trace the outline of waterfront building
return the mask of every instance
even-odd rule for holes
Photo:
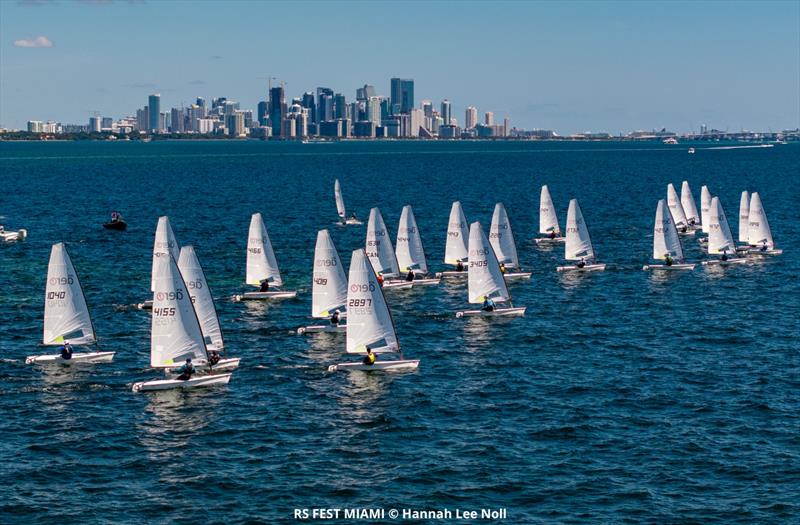
[[[41,133],[45,130],[43,130],[44,125],[42,121],[28,121],[27,124],[27,128],[28,132],[35,133]]]
[[[390,83],[390,89],[391,105],[394,113],[409,114],[414,105],[414,79],[391,78]]]
[[[160,132],[165,128],[162,127],[162,121],[160,117],[161,114],[160,109],[160,94],[151,94],[148,99],[148,125],[150,126],[149,131],[154,132]]]
[[[440,114],[442,118],[445,125],[451,125],[451,104],[448,99],[444,99],[441,103],[441,109]]]
[[[466,110],[465,115],[465,126],[467,129],[471,129],[475,127],[478,123],[478,112],[477,108],[473,106],[469,106]]]
[[[270,88],[269,108],[270,120],[272,131],[272,136],[277,137],[282,136],[281,127],[286,116],[287,110],[285,99],[285,93],[282,85]]]
[[[493,112],[486,112],[485,115],[484,124],[487,126],[493,126],[494,124],[494,116]]]

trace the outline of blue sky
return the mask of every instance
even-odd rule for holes
[[[451,99],[454,116],[463,124],[465,106],[475,105],[481,114],[493,110],[496,120],[508,115],[517,127],[554,129],[563,133],[592,130],[613,132],[664,127],[678,131],[697,130],[702,123],[721,129],[780,129],[800,127],[800,1],[758,2],[296,2],[152,0],[136,1],[112,0],[0,0],[0,127],[24,127],[27,120],[57,120],[67,123],[85,123],[94,110],[114,118],[134,113],[153,91],[162,94],[162,109],[191,103],[196,96],[225,96],[253,109],[265,96],[268,75],[285,80],[288,97],[325,85],[353,99],[356,88],[366,83],[375,85],[379,94],[388,95],[390,76],[414,77],[416,101]]]

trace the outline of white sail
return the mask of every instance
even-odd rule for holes
[[[543,185],[541,189],[540,199],[539,218],[540,223],[539,228],[539,233],[544,234],[549,234],[554,231],[558,237],[561,233],[554,205],[547,185]]]
[[[180,248],[170,224],[169,218],[166,216],[159,217],[155,236],[153,254],[153,259],[151,275],[151,291],[155,291],[155,271],[158,258],[170,255],[177,261],[180,254]]]
[[[514,268],[519,266],[518,255],[509,219],[505,208],[502,203],[497,203],[494,210],[490,230],[489,239],[499,262],[504,264],[507,268]]]
[[[207,361],[207,352],[201,328],[189,293],[174,259],[170,256],[159,258],[155,273],[156,288],[154,292],[151,328],[151,367],[170,367],[181,364],[188,358],[200,361]]]
[[[713,197],[710,203],[707,222],[709,231],[708,240],[708,253],[711,254],[735,253],[735,245],[729,225],[720,201],[718,197]],[[705,227],[706,221],[703,222]]]
[[[355,250],[352,254],[349,276],[347,299],[347,308],[346,349],[347,353],[366,353],[366,346],[379,353],[384,352],[399,352],[399,346],[392,319],[381,288],[377,281],[376,275],[363,250]]]
[[[260,213],[253,213],[249,229],[247,252],[246,283],[253,286],[259,286],[262,280],[268,280],[271,286],[281,286],[283,283],[270,239]]]
[[[688,220],[680,200],[672,183],[669,183],[667,189],[667,203],[676,227],[680,228],[684,228],[688,226]]]
[[[343,219],[347,218],[346,217],[346,211],[344,203],[341,189],[340,184],[338,178],[335,181],[335,198],[337,209],[338,216]]]
[[[381,273],[386,278],[399,276],[400,272],[397,260],[383,219],[379,209],[376,207],[371,209],[367,228],[366,245],[366,254],[376,273]]]
[[[705,233],[709,233],[708,222],[709,218],[709,214],[711,206],[711,202],[712,198],[707,186],[703,185],[701,188],[701,221],[702,231]]]
[[[738,239],[740,242],[747,243],[749,239],[749,215],[750,199],[749,192],[746,190],[741,193],[739,212],[738,231]]]
[[[570,260],[579,260],[583,259],[587,261],[593,260],[595,256],[590,236],[579,205],[577,199],[572,199],[569,204],[566,226],[565,259]]]
[[[94,329],[79,279],[68,253],[63,243],[59,243],[52,246],[48,267],[45,299],[43,345],[61,345],[65,340],[74,345],[84,345],[94,343],[96,339]]]
[[[701,221],[688,181],[682,181],[681,198],[681,203],[684,212],[689,223],[694,223],[694,225],[700,225]]]
[[[469,303],[482,303],[486,296],[497,302],[501,302],[511,299],[496,256],[482,229],[480,222],[475,222],[470,225],[469,246],[468,287]]]
[[[396,255],[399,267],[404,272],[410,268],[414,272],[426,274],[428,270],[422,242],[413,211],[411,205],[405,205],[402,210],[396,240]]]
[[[193,246],[185,246],[181,248],[178,266],[192,300],[205,342],[207,347],[216,350],[222,350],[224,345],[218,316],[209,286]]]
[[[683,261],[683,254],[676,226],[671,212],[668,212],[663,199],[658,201],[655,219],[654,227],[653,258],[657,260],[664,260],[667,253],[668,254],[679,261]]]
[[[444,262],[447,264],[455,265],[460,261],[465,263],[468,259],[468,239],[469,233],[466,219],[459,201],[455,201],[452,205],[448,226]]]
[[[755,246],[763,246],[765,243],[768,249],[774,249],[774,243],[770,227],[758,192],[753,192],[750,201],[748,226],[748,244]]]
[[[328,317],[336,310],[344,311],[347,297],[347,278],[338,253],[327,229],[323,229],[318,232],[314,256],[313,280],[312,289],[312,316],[318,318],[324,318]]]

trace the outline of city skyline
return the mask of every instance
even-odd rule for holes
[[[564,134],[586,131],[622,132],[665,127],[679,132],[698,130],[703,123],[718,129],[792,130],[800,125],[800,4],[787,2],[751,4],[672,3],[624,4],[555,3],[482,5],[424,4],[303,3],[301,11],[289,4],[225,2],[225,12],[242,25],[241,34],[223,38],[216,30],[182,29],[177,20],[190,15],[203,19],[214,11],[212,3],[197,4],[206,9],[189,10],[186,3],[41,1],[0,3],[0,126],[23,129],[28,119],[84,123],[95,113],[116,118],[131,114],[140,104],[142,93],[162,93],[161,109],[188,105],[197,97],[229,96],[253,111],[266,97],[268,76],[284,80],[286,100],[325,85],[353,100],[357,89],[366,84],[376,86],[380,95],[390,96],[389,78],[415,78],[415,102],[431,100],[438,111],[442,99],[450,101],[452,115],[463,126],[467,107],[477,107],[479,123],[490,110],[498,121],[509,116],[516,127],[552,129]],[[267,24],[270,38],[264,44],[247,20],[262,19],[266,12],[281,23]],[[334,33],[325,27],[355,12],[359,14]],[[380,36],[405,23],[403,38]],[[392,13],[390,7],[404,5],[419,7]],[[301,15],[302,31],[289,22]]]

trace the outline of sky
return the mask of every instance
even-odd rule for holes
[[[162,110],[192,103],[196,97],[226,97],[240,102],[243,109],[253,109],[266,95],[268,76],[285,82],[288,99],[323,85],[354,99],[357,86],[373,84],[379,95],[388,96],[391,76],[415,79],[415,101],[449,99],[460,125],[467,105],[495,113],[495,121],[509,116],[512,125],[527,129],[552,129],[563,134],[588,131],[616,133],[639,129],[699,130],[701,124],[728,131],[793,129],[800,126],[800,0],[773,1],[479,2],[377,2],[304,2],[149,0],[0,0],[0,127],[24,128],[28,119],[85,124],[94,113],[115,118],[134,114],[154,91],[162,95]]]

